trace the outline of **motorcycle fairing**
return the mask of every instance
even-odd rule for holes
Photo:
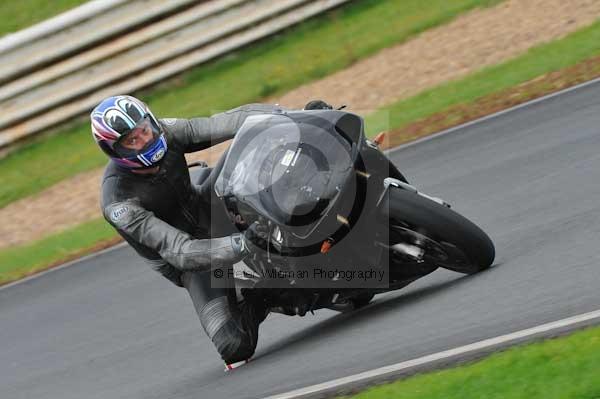
[[[316,227],[337,199],[349,180],[354,179],[353,166],[358,154],[358,148],[362,134],[362,119],[355,115],[337,111],[314,111],[310,112],[293,112],[249,117],[238,131],[231,146],[223,167],[216,181],[215,190],[218,196],[234,198],[243,214],[245,208],[266,217],[299,237],[308,236]]]

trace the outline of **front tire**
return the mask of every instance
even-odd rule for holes
[[[390,228],[390,242],[394,235],[401,231],[405,233],[416,232],[415,237],[423,239],[428,242],[438,244],[437,252],[442,252],[446,255],[429,258],[436,266],[462,273],[471,274],[489,268],[495,259],[495,249],[493,243],[486,233],[469,220],[445,206],[412,192],[394,187],[389,188],[387,205],[383,205],[382,214],[387,216]],[[426,248],[425,255],[426,260],[428,255]]]

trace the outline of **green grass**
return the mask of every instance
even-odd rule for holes
[[[589,27],[580,30],[562,39],[530,49],[527,53],[512,60],[481,70],[462,79],[450,82],[421,93],[413,97],[388,105],[366,118],[367,133],[371,136],[379,131],[400,128],[410,123],[446,109],[454,105],[465,103],[470,103],[481,97],[504,90],[540,76],[548,72],[555,71],[575,64],[593,56],[600,54],[600,20]]]
[[[495,354],[481,361],[460,367],[416,376],[390,384],[372,388],[351,397],[353,399],[468,399],[472,398],[501,399],[529,399],[533,398],[556,399],[600,399],[600,328],[596,327],[581,331],[568,336],[519,347]]]
[[[324,76],[348,66],[357,60],[368,56],[381,49],[403,41],[420,32],[448,21],[460,13],[478,6],[494,5],[499,0],[430,0],[425,7],[421,0],[361,0],[305,22],[282,33],[210,63],[201,66],[152,90],[140,93],[158,116],[185,117],[208,115],[215,111],[228,109],[244,103],[253,102],[270,95],[283,92],[304,83]],[[88,123],[78,123],[54,136],[36,139],[28,145],[0,161],[0,207],[20,198],[36,193],[61,180],[83,171],[103,165],[107,160],[91,140]]]
[[[83,224],[76,227],[30,244],[11,248],[0,251],[0,284],[19,279],[23,277],[46,268],[47,266],[80,253],[84,249],[92,247],[101,241],[117,237],[114,229],[103,219],[98,219]]]
[[[3,22],[0,25],[0,36],[23,29],[75,7],[87,1],[85,0],[55,0],[51,1],[45,0],[5,0],[0,3],[0,20]]]

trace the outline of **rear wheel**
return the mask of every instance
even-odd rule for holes
[[[387,215],[390,229],[390,243],[399,243],[398,249],[422,262],[462,273],[472,274],[490,267],[495,257],[495,249],[491,240],[485,232],[469,220],[445,206],[410,191],[391,187],[388,196],[388,206],[383,207],[383,215]]]

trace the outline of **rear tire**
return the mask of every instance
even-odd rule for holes
[[[486,233],[473,223],[464,217],[445,206],[412,192],[391,186],[388,196],[388,206],[383,207],[382,214],[387,215],[391,236],[394,228],[411,230],[438,243],[448,256],[447,260],[439,260],[435,261],[436,266],[462,273],[469,274],[475,273],[488,268],[492,265],[495,255],[495,249],[493,243]]]

